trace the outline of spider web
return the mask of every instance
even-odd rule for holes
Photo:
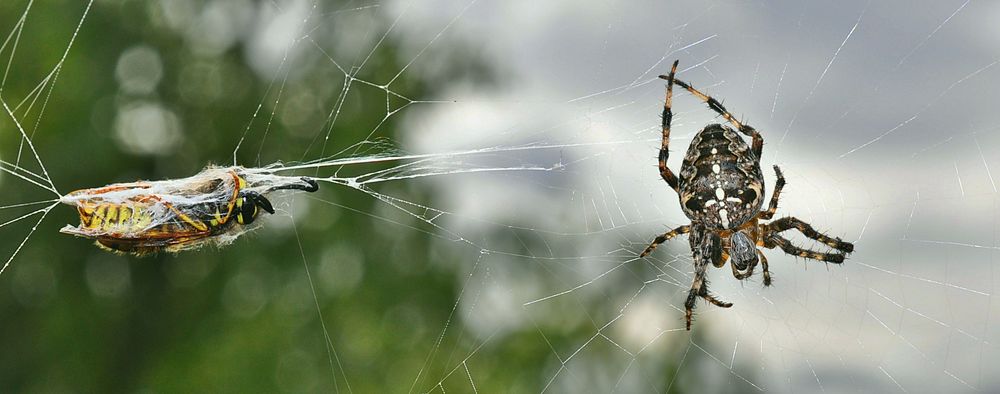
[[[331,186],[358,190],[378,202],[373,209],[358,209],[321,194],[284,199],[284,217],[262,230],[295,232],[310,297],[296,301],[314,315],[324,344],[277,360],[315,360],[299,373],[314,375],[309,390],[363,391],[359,365],[376,361],[388,364],[386,386],[407,392],[541,391],[545,392],[732,391],[995,391],[1000,383],[990,370],[999,360],[995,314],[998,192],[992,169],[997,168],[1000,126],[992,115],[998,77],[994,20],[1000,8],[967,0],[934,2],[915,10],[909,2],[841,2],[837,4],[672,1],[665,4],[552,2],[527,4],[480,0],[463,2],[411,1],[339,5],[274,1],[261,7],[264,19],[252,28],[270,86],[248,117],[242,137],[232,145],[235,164],[263,166],[275,161],[289,162],[278,171],[316,176]],[[699,302],[692,332],[684,331],[683,302],[693,276],[686,238],[671,241],[643,260],[636,256],[655,235],[688,222],[655,168],[664,85],[656,77],[680,58],[680,77],[719,99],[765,137],[763,166],[780,165],[788,180],[777,212],[802,218],[821,231],[855,243],[856,250],[842,267],[798,259],[773,250],[766,251],[776,283],[765,290],[758,275],[739,283],[724,269],[709,271],[712,292],[735,306],[724,310]],[[454,274],[455,297],[417,310],[434,313],[414,319],[412,347],[367,357],[346,350],[363,334],[349,319],[339,319],[324,305],[322,267],[307,254],[311,230],[302,213],[369,217],[380,234],[423,235],[435,269]],[[32,276],[31,241],[64,190],[57,181],[63,161],[45,156],[46,119],[53,116],[49,98],[63,94],[58,78],[72,52],[75,40],[85,40],[91,3],[80,6],[53,66],[36,75],[17,68],[34,49],[17,46],[25,25],[38,18],[29,0],[8,30],[0,54],[5,71],[0,91],[5,117],[0,124],[0,189],[18,189],[17,201],[3,201],[0,229],[9,240],[0,281]],[[339,78],[334,97],[322,110],[323,124],[299,140],[277,124],[283,101],[297,103],[292,81],[305,68],[319,68]],[[688,94],[675,97],[671,167],[677,169],[690,138],[715,115]],[[383,119],[361,127],[364,138],[345,141],[337,132],[343,108],[364,90],[384,97]],[[492,65],[501,76],[490,86],[445,74],[446,64],[470,58]],[[374,54],[387,48],[398,41],[401,61],[388,78],[371,78]],[[409,77],[441,83],[432,97],[411,97],[399,79]],[[13,78],[38,81],[27,91],[4,90]],[[210,35],[193,41],[209,48],[220,36]],[[394,141],[384,139],[389,127],[400,128]],[[290,141],[291,152],[274,146],[273,141]]]

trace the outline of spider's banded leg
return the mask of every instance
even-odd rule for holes
[[[781,248],[785,253],[805,258],[826,262],[839,264],[843,262],[845,257],[843,254],[835,253],[823,253],[805,249],[795,246],[788,240],[772,232],[765,240],[765,247],[772,248],[776,246]]]
[[[807,223],[794,217],[783,217],[766,225],[775,234],[794,228],[798,230],[804,235],[809,238],[820,242],[840,251],[847,253],[852,252],[854,248],[853,244],[844,241],[838,238],[827,236],[815,230]]]
[[[685,310],[686,330],[690,331],[693,314],[693,311],[697,297],[702,291],[702,288],[707,286],[705,277],[706,273],[706,265],[696,260],[695,267],[695,277],[685,303]]]
[[[762,156],[763,140],[759,133],[754,128],[739,121],[716,99],[706,94],[699,91],[689,84],[678,79],[674,79],[675,83],[689,91],[693,95],[697,97],[704,102],[713,110],[734,126],[739,131],[745,135],[752,138],[752,150],[758,159]],[[659,77],[664,79],[664,76]]]
[[[667,79],[666,95],[662,115],[662,143],[658,158],[658,163],[661,176],[668,184],[672,188],[679,193],[679,189],[678,180],[675,174],[671,171],[667,165],[667,161],[669,156],[669,143],[671,128],[672,112],[671,108],[672,104],[672,90],[676,69],[679,61],[674,61],[671,71]]]
[[[768,265],[768,261],[765,255],[759,250],[757,252],[762,266],[763,274],[763,282],[764,286],[770,286],[772,281],[770,274]]]
[[[696,276],[685,303],[685,310],[686,330],[690,330],[693,317],[693,310],[698,296],[717,306],[723,308],[728,308],[732,306],[732,303],[722,301],[716,298],[708,292],[707,280],[705,278],[705,268],[703,265],[700,269],[696,269]]]
[[[674,229],[668,232],[656,237],[648,247],[641,253],[639,257],[644,257],[650,254],[658,245],[663,243],[669,240],[678,235],[687,233],[690,231],[690,227],[688,225],[684,225]]]
[[[713,304],[719,307],[728,308],[732,306],[732,303],[721,301],[717,299],[708,292],[708,283],[706,277],[708,262],[696,255],[695,270],[695,277],[685,303],[685,311],[686,329],[690,331],[693,314],[693,310],[695,306],[695,301],[700,297]]]
[[[776,164],[773,167],[777,177],[773,194],[769,204],[768,210],[761,213],[760,215],[760,219],[767,220],[771,219],[776,212],[778,205],[780,194],[785,184],[785,179],[780,169]]]
[[[726,302],[719,300],[709,293],[707,289],[707,282],[702,287],[699,295],[706,300],[715,305],[719,307],[725,308],[729,308],[734,304]]]

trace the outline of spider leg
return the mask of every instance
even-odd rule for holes
[[[765,255],[759,250],[757,251],[763,271],[763,282],[764,286],[770,286],[772,281],[770,273],[768,267],[768,261]]]
[[[713,110],[734,126],[739,131],[745,135],[752,138],[752,150],[758,159],[762,156],[763,139],[754,128],[739,121],[716,99],[706,94],[699,91],[689,84],[678,79],[672,79],[676,84],[686,89],[692,94],[707,104]],[[660,78],[666,79],[669,78],[661,75]]]
[[[658,245],[663,243],[669,240],[678,235],[687,233],[690,231],[690,227],[688,225],[684,225],[676,228],[668,232],[656,237],[648,247],[640,254],[640,258],[649,255]]]
[[[730,257],[729,253],[724,250],[721,253],[720,258],[714,261],[713,260],[713,265],[717,268],[722,268],[729,259]]]
[[[836,253],[823,253],[801,248],[792,244],[791,241],[780,236],[775,233],[771,233],[765,240],[765,247],[772,248],[776,246],[781,248],[785,253],[805,258],[838,264],[842,263],[845,257],[844,254]]]
[[[694,255],[695,275],[692,285],[685,303],[685,311],[686,329],[690,330],[696,298],[700,297],[713,304],[719,307],[728,308],[732,306],[732,303],[721,301],[708,292],[708,282],[706,276],[708,266],[713,260],[718,259],[721,255],[721,249],[719,243],[715,242],[711,239],[707,239],[694,249]],[[719,240],[716,236],[713,240]],[[699,238],[696,233],[696,238]]]
[[[678,180],[675,174],[671,171],[667,165],[667,161],[669,156],[669,148],[670,128],[672,117],[672,91],[675,73],[679,61],[674,61],[670,74],[664,79],[667,79],[666,95],[662,117],[662,143],[659,155],[658,163],[661,176],[668,184],[672,188],[679,193],[679,189]]]
[[[695,306],[695,301],[700,297],[717,306],[723,308],[728,308],[732,306],[732,303],[725,302],[718,299],[708,292],[708,283],[706,277],[707,263],[696,263],[695,273],[695,277],[685,303],[685,310],[686,330],[690,331],[693,317],[693,310]]]
[[[780,169],[776,164],[773,168],[776,174],[777,178],[774,191],[770,200],[768,210],[761,213],[759,217],[764,220],[768,220],[772,218],[776,212],[781,191],[785,185],[785,179]]]
[[[786,217],[776,220],[766,225],[770,231],[776,234],[794,228],[798,230],[807,237],[825,244],[844,253],[848,253],[852,252],[854,248],[853,244],[844,241],[838,238],[827,236],[813,229],[811,225],[801,220],[794,217]]]
[[[703,285],[699,294],[704,299],[719,307],[728,308],[734,304],[719,300],[712,295],[707,291],[707,282],[703,284]]]

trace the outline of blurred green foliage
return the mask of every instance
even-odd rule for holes
[[[174,255],[164,254],[141,259],[104,253],[85,240],[59,234],[58,227],[78,221],[71,207],[57,206],[40,226],[0,280],[0,390],[7,392],[126,392],[147,389],[165,392],[216,391],[234,392],[335,391],[375,392],[388,388],[407,391],[433,345],[433,332],[445,322],[455,298],[454,273],[428,269],[426,235],[418,232],[403,237],[373,229],[372,218],[311,200],[302,200],[290,208],[302,210],[294,227],[287,217],[267,218],[275,225],[239,239],[230,246]],[[385,92],[365,85],[354,86],[331,128],[326,112],[337,106],[345,76],[306,41],[298,45],[308,53],[269,78],[249,67],[243,38],[218,54],[196,53],[189,37],[167,25],[160,2],[98,1],[93,5],[53,85],[47,85],[30,111],[28,102],[17,110],[59,192],[138,179],[178,178],[194,174],[209,163],[231,163],[233,151],[244,132],[249,133],[237,157],[244,166],[317,158],[364,140],[385,115]],[[2,98],[14,108],[58,63],[87,5],[77,1],[34,1],[21,31],[15,29],[29,2],[0,2],[0,26],[18,36],[17,52],[0,52],[4,60],[14,59]],[[167,151],[145,154],[130,153],[115,134],[115,121],[121,110],[137,103],[152,103],[175,114],[181,123],[181,142]],[[162,78],[151,93],[124,93],[115,74],[123,53],[135,47],[151,48],[162,61]],[[359,78],[388,82],[404,65],[391,39],[382,44]],[[38,188],[5,175],[0,183],[3,205],[52,198]],[[325,185],[317,197],[363,212],[372,211],[375,200],[361,192]],[[20,143],[19,134],[6,114],[0,124],[0,157],[13,163]],[[2,228],[2,248],[9,256],[35,223],[27,220]],[[418,98],[430,92],[426,82],[405,74],[393,84],[392,91]],[[316,303],[324,316],[336,358],[330,361]],[[268,2],[233,2],[251,15],[269,7]],[[375,137],[393,138],[398,117],[389,118]],[[337,16],[319,16],[310,26],[328,26],[336,23]],[[28,155],[21,157],[22,166],[36,173],[41,170]],[[351,4],[321,4],[319,15]],[[408,255],[405,270],[388,259]],[[367,11],[375,26],[383,22],[376,9]],[[419,201],[421,197],[403,189],[396,192]],[[320,46],[327,31],[314,33]],[[329,132],[333,137],[324,148],[322,138]],[[207,4],[182,2],[198,10]],[[443,366],[425,372],[438,377]]]
[[[225,247],[139,258],[107,254],[85,240],[60,234],[58,228],[78,221],[72,208],[58,205],[36,229],[0,281],[0,392],[376,392],[473,391],[461,360],[474,353],[470,374],[480,392],[537,392],[561,366],[552,349],[574,349],[600,327],[582,320],[564,327],[537,326],[490,341],[467,334],[455,305],[468,274],[458,267],[474,264],[477,252],[435,253],[433,229],[356,190],[325,184],[315,196],[301,196],[283,207],[293,214],[267,218],[267,225]],[[351,62],[334,63],[342,14],[367,21],[366,38],[377,38],[391,21],[376,7],[360,8],[358,3],[321,3],[306,26],[314,31],[298,41],[288,63],[255,67],[247,56],[257,20],[284,2],[95,1],[62,67],[56,68],[87,6],[83,1],[33,1],[22,29],[17,27],[29,1],[0,2],[0,26],[18,42],[0,52],[0,67],[12,59],[1,97],[17,114],[59,192],[139,179],[181,178],[196,173],[208,164],[230,164],[235,146],[239,163],[248,166],[322,158],[374,137],[396,140],[402,115],[386,117],[386,91],[355,82],[346,98],[342,93]],[[411,98],[432,97],[456,79],[488,85],[492,73],[470,48],[450,48],[455,61],[440,62],[446,69],[430,74],[406,72],[392,83],[392,92]],[[224,11],[249,14],[244,31],[214,51],[199,46],[218,37],[191,36],[190,24],[180,29],[169,7],[186,7],[195,16],[217,2],[228,4]],[[175,117],[178,126],[173,140],[138,153],[119,129],[123,112],[144,105]],[[394,78],[413,54],[403,55],[397,36],[389,35],[368,60],[357,78],[384,83]],[[149,91],[125,90],[121,69],[125,53],[153,54],[163,71]],[[0,158],[36,173],[43,173],[8,115],[0,119]],[[0,206],[52,199],[52,194],[5,174],[0,177]],[[652,381],[672,382],[671,393],[698,386],[692,377],[674,377],[678,362],[653,363],[657,368],[640,371]],[[17,249],[36,221],[36,216],[0,228],[0,249],[5,259]],[[433,192],[393,183],[388,192],[404,200],[433,206]],[[632,363],[605,342],[587,352],[623,370]],[[684,361],[684,346],[653,358]],[[2,211],[5,222],[37,207]],[[153,132],[139,128],[130,137],[148,142]],[[390,111],[406,102],[390,95]],[[695,353],[684,362],[694,364],[705,358]],[[357,53],[365,56],[373,42]]]

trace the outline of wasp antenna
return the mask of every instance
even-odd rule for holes
[[[272,191],[281,190],[300,190],[308,192],[315,192],[319,190],[319,185],[314,179],[307,177],[302,177],[299,179],[307,185],[296,184],[292,184],[276,186],[269,189],[268,192]]]
[[[301,180],[305,182],[309,185],[308,188],[302,188],[301,190],[308,192],[314,192],[318,191],[319,187],[319,185],[314,179],[307,177],[302,177]]]
[[[264,210],[270,214],[274,214],[275,211],[270,202],[265,197],[261,196],[257,196],[255,199],[255,203]]]
[[[270,214],[274,214],[275,211],[269,200],[260,194],[256,192],[252,191],[246,191],[245,194],[248,197],[258,206]]]

